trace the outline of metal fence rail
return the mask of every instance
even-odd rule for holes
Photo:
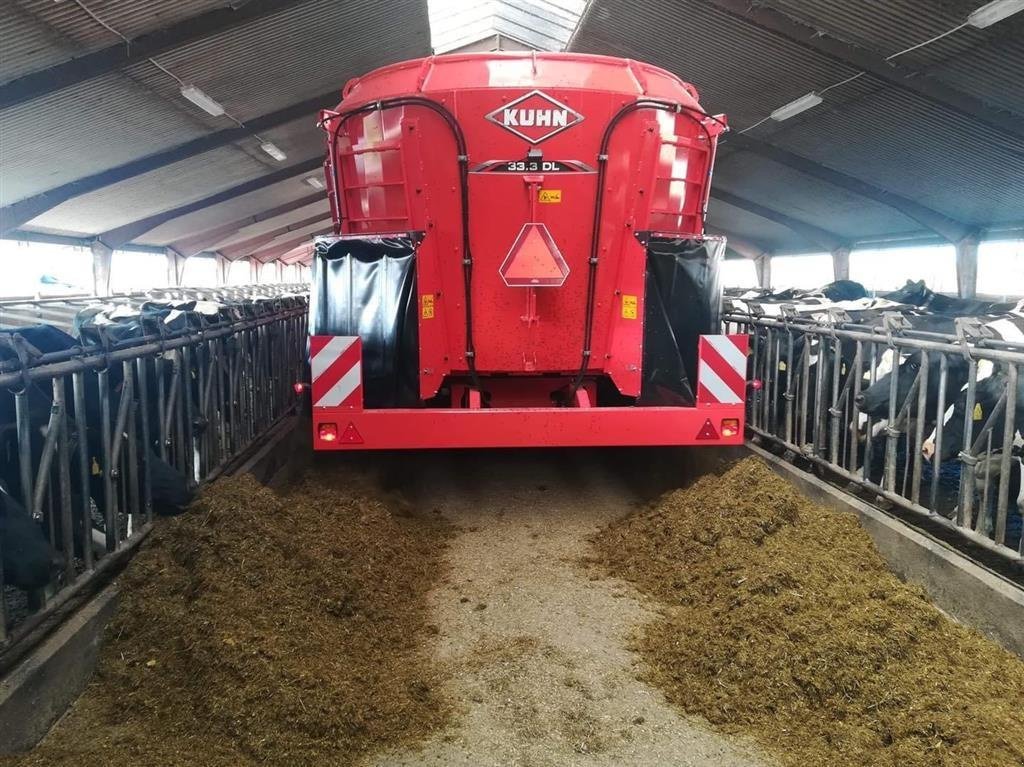
[[[1022,488],[1020,430],[1024,415],[1024,345],[998,340],[975,320],[957,320],[955,336],[911,330],[898,314],[886,314],[873,328],[851,323],[841,317],[808,319],[793,316],[774,318],[729,314],[724,318],[729,332],[748,332],[751,337],[750,377],[761,384],[748,399],[748,429],[764,440],[786,449],[901,508],[927,517],[1019,566],[1024,562],[1024,538],[1021,534]]]
[[[44,298],[16,298],[0,300],[0,327],[17,327],[42,323],[49,324],[64,330],[69,330],[75,317],[81,310],[91,306],[113,303],[138,307],[147,302],[156,301],[204,301],[229,302],[258,299],[269,299],[292,295],[305,295],[310,287],[304,284],[266,284],[237,286],[199,287],[177,287],[159,288],[146,291],[100,297],[88,295],[73,295]]]
[[[224,466],[296,407],[293,383],[302,378],[308,309],[306,297],[291,295],[287,301],[259,301],[243,320],[216,320],[174,335],[164,334],[31,357],[24,354],[0,364],[0,406],[14,418],[0,423],[4,483],[11,501],[19,503],[42,529],[56,555],[50,584],[25,592],[0,583],[0,665],[67,601],[95,587],[98,577],[112,568],[145,536],[155,515],[172,510],[186,488],[218,474]],[[262,296],[272,298],[278,286],[258,286]],[[203,290],[203,298],[233,298],[221,289],[218,296]],[[5,342],[18,346],[17,336]],[[178,290],[175,297],[189,298]]]

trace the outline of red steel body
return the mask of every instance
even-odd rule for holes
[[[465,54],[426,58],[385,67],[347,83],[338,110],[321,115],[330,147],[324,169],[338,235],[424,231],[416,258],[419,328],[419,388],[422,401],[434,399],[445,385],[452,389],[452,407],[345,411],[333,406],[314,406],[314,445],[321,449],[405,447],[737,443],[743,436],[696,440],[706,420],[742,419],[743,403],[700,403],[694,408],[598,407],[594,382],[606,377],[623,398],[637,398],[641,386],[646,248],[634,234],[646,231],[701,237],[716,144],[725,122],[702,114],[696,90],[667,71],[634,61],[591,55],[538,53],[534,54]],[[343,120],[340,115],[400,97],[426,98],[452,114],[465,135],[472,272],[472,321],[476,372],[486,407],[473,407],[480,395],[454,396],[472,386],[467,349],[459,153],[453,132],[442,116],[420,104],[372,109]],[[569,386],[581,365],[599,169],[605,163],[589,363],[585,382],[569,406],[553,407],[552,391]],[[509,265],[513,243],[528,238],[552,243],[562,261],[559,272],[538,260]],[[639,108],[617,119],[603,159],[599,148],[614,116],[626,106],[644,98],[679,105],[677,112]],[[320,440],[318,429],[322,423],[353,424],[361,440]],[[516,268],[551,272],[531,287],[516,282]]]

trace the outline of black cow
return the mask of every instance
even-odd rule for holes
[[[63,560],[51,547],[42,530],[23,506],[0,485],[0,556],[2,560],[3,583],[27,590],[43,588],[50,583],[52,575],[63,567]]]
[[[935,292],[928,288],[923,281],[909,281],[899,290],[881,295],[883,298],[913,305],[933,313],[959,317],[999,314],[1011,311],[1014,307],[1014,303],[1002,303],[949,297]]]

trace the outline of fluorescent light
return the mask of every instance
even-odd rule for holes
[[[320,179],[314,176],[304,178],[304,182],[315,189],[322,190],[325,188],[324,182]]]
[[[287,156],[281,149],[271,142],[267,141],[260,144],[260,149],[277,161],[281,162],[285,160]]]
[[[770,116],[773,120],[781,122],[797,115],[822,103],[824,99],[816,93],[811,92],[773,111]]]
[[[182,96],[214,117],[222,116],[225,112],[224,107],[201,90],[193,85],[186,85],[181,88],[180,92]]]
[[[1024,0],[993,0],[970,14],[968,18],[968,23],[977,28],[984,29],[1024,9]]]

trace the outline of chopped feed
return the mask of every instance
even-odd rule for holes
[[[788,766],[811,767],[1019,767],[1024,764],[1024,662],[939,612],[917,588],[901,583],[887,567],[856,518],[814,505],[762,462],[751,457],[729,468],[721,477],[707,476],[688,488],[668,493],[650,507],[612,524],[595,538],[597,561],[615,575],[627,579],[662,603],[661,616],[642,630],[636,641],[644,678],[661,689],[674,705],[727,731],[751,734]]]
[[[86,693],[42,745],[16,763],[23,766],[138,765],[223,767],[245,765],[344,765],[375,749],[421,738],[446,723],[450,708],[440,692],[441,674],[420,649],[431,631],[425,595],[444,574],[445,526],[384,502],[357,477],[317,477],[281,498],[248,477],[225,479],[208,488],[188,515],[163,522],[132,563],[123,580],[122,604],[108,631],[98,671]]]

